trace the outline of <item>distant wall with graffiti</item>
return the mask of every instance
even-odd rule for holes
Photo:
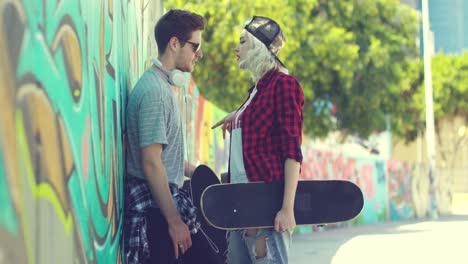
[[[229,136],[223,139],[222,134],[219,129],[213,130],[211,128],[213,124],[225,117],[226,113],[212,103],[208,101],[200,94],[197,86],[193,78],[187,74],[187,89],[185,93],[181,90],[175,90],[176,94],[180,97],[181,107],[183,108],[182,117],[185,122],[188,126],[184,130],[184,135],[185,139],[188,143],[188,147],[186,151],[186,159],[196,165],[201,164],[205,164],[209,166],[219,175],[227,171],[227,167],[229,150]]]
[[[123,114],[127,92],[143,71],[152,51],[151,34],[154,23],[162,13],[162,1],[142,0],[89,0],[61,1],[5,0],[0,2],[0,171],[0,263],[122,263],[120,242],[122,221],[122,207],[123,153],[122,140]]]
[[[360,217],[346,224],[366,224],[392,220],[402,220],[427,216],[430,211],[430,185],[427,168],[419,164],[411,164],[405,161],[386,160],[366,157],[358,157],[341,152],[315,150],[306,144],[303,148],[304,156],[303,170],[300,179],[307,180],[340,179],[355,182],[363,191],[365,203]],[[436,209],[439,213],[445,214],[450,212],[450,188],[443,175],[438,174],[435,185]]]

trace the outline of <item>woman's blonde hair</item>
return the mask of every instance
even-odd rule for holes
[[[243,68],[247,70],[251,73],[253,81],[256,83],[261,79],[264,74],[273,69],[277,69],[284,73],[288,74],[288,70],[282,66],[274,56],[263,43],[251,34],[250,32],[246,31],[246,34],[250,48],[246,55],[246,59],[242,63]]]

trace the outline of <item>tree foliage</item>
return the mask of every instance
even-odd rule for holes
[[[434,57],[432,61],[434,104],[434,114],[436,120],[448,116],[464,116],[468,122],[468,90],[467,86],[468,82],[468,53],[466,53],[462,56],[450,56],[439,54]],[[423,87],[421,87],[419,95],[420,97],[423,92]]]
[[[164,7],[188,9],[206,17],[207,25],[203,37],[203,49],[204,57],[194,71],[194,76],[203,95],[226,111],[231,111],[240,105],[247,95],[247,89],[253,84],[248,74],[237,69],[234,48],[238,43],[241,31],[246,21],[254,15],[272,16],[281,26],[288,42],[279,56],[287,66],[291,74],[297,77],[303,87],[306,99],[304,108],[306,131],[315,136],[325,136],[330,130],[340,130],[346,134],[354,134],[365,137],[373,132],[385,130],[386,114],[391,116],[392,130],[396,136],[408,139],[413,138],[424,117],[424,102],[422,66],[417,45],[418,21],[416,12],[394,0],[295,0],[283,1],[275,0],[239,1],[219,0],[188,1],[184,0],[167,0]],[[466,99],[460,103],[459,98],[466,98],[466,88],[461,83],[466,80],[466,58],[460,61],[441,55],[434,59],[434,93],[436,117],[466,109]],[[336,105],[337,111],[333,117],[329,106],[331,102]],[[448,69],[455,64],[458,70]],[[457,78],[458,82],[453,82],[453,78]]]
[[[457,116],[464,118],[466,123],[468,123],[468,52],[461,56],[447,55],[441,53],[432,58],[433,105],[436,128],[438,130],[440,120]],[[404,103],[401,108],[393,110],[398,118],[394,118],[394,132],[400,137],[409,142],[415,139],[419,130],[425,130],[425,89],[423,65],[423,59],[413,62],[401,84]]]

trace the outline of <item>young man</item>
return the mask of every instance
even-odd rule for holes
[[[182,126],[181,109],[174,89],[181,89],[180,80],[184,80],[184,72],[192,72],[196,63],[203,55],[201,48],[202,42],[201,34],[204,29],[204,19],[200,15],[182,10],[171,10],[160,18],[155,27],[155,38],[158,46],[159,56],[152,67],[144,72],[129,96],[126,115],[127,127],[127,151],[126,156],[127,172],[125,194],[125,252],[128,263],[172,263],[182,260],[186,263],[210,262],[208,253],[212,253],[206,240],[198,229],[189,195],[179,188],[183,185],[184,175],[191,177],[193,166],[184,163],[184,146]]]

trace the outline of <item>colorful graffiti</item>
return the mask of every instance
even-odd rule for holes
[[[187,75],[187,83],[185,89],[174,88],[174,91],[179,100],[179,104],[182,109],[181,113],[184,126],[184,137],[187,147],[185,151],[185,159],[196,165],[203,164],[210,166],[218,175],[227,171],[229,144],[229,138],[223,139],[222,134],[210,128],[212,125],[224,117],[226,113],[200,95],[196,84],[191,76]]]
[[[362,213],[351,223],[358,224],[364,224],[380,222],[390,220],[400,220],[428,216],[430,209],[430,185],[427,170],[424,166],[402,161],[375,159],[367,157],[356,157],[339,152],[315,150],[306,143],[303,147],[304,159],[301,176],[302,180],[322,180],[335,179],[348,180],[356,183],[363,191],[365,203]],[[450,212],[450,185],[445,175],[438,174],[436,188],[437,210],[441,213],[446,214]]]
[[[373,223],[386,220],[387,216],[387,192],[386,188],[387,184],[386,179],[385,166],[383,161],[366,158],[357,158],[345,155],[342,153],[335,153],[331,151],[325,151],[313,150],[306,145],[303,149],[304,154],[304,159],[301,176],[301,180],[328,180],[335,179],[352,181],[358,185],[363,191],[365,202],[364,208],[359,218],[354,221],[360,223]]]
[[[122,263],[120,242],[122,219],[122,190],[123,171],[122,140],[123,114],[126,94],[144,69],[145,63],[150,57],[151,44],[149,40],[150,28],[162,12],[161,1],[34,1],[6,0],[0,2],[0,43],[1,78],[0,100],[1,110],[0,144],[0,263]]]
[[[388,206],[389,214],[391,220],[397,220],[408,219],[412,217],[414,213],[412,208],[414,208],[411,195],[411,190],[412,170],[409,163],[407,162],[389,160],[387,163],[388,187],[389,196],[388,200],[389,202]]]

